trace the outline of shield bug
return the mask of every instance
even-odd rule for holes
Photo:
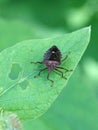
[[[51,86],[53,86],[54,81],[51,79],[50,79],[49,75],[50,77],[50,72],[53,71],[60,75],[61,75],[61,77],[67,80],[67,78],[66,78],[61,70],[65,70],[67,72],[73,71],[66,68],[60,67],[61,63],[67,59],[69,54],[69,52],[64,59],[62,59],[62,55],[60,50],[59,50],[57,46],[54,45],[46,51],[44,55],[43,61],[41,62],[30,62],[35,64],[39,63],[37,64],[42,64],[46,66],[46,67],[40,70],[38,74],[39,75],[33,76],[35,77],[40,76],[41,72],[45,71],[43,70],[48,70],[47,79],[52,83]]]

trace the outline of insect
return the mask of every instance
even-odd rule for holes
[[[59,50],[57,46],[53,45],[52,47],[48,49],[44,55],[44,58],[42,62],[32,62],[30,63],[38,64],[42,64],[46,66],[46,67],[40,70],[38,74],[39,75],[33,76],[36,78],[38,76],[40,76],[41,72],[45,71],[43,70],[48,70],[47,79],[48,80],[51,82],[51,86],[53,86],[54,82],[49,76],[50,76],[50,72],[53,71],[60,75],[61,75],[61,77],[67,80],[67,78],[66,78],[61,70],[65,70],[67,72],[73,71],[66,68],[60,67],[61,63],[67,59],[69,54],[69,52],[64,59],[62,59],[62,55],[60,50]]]

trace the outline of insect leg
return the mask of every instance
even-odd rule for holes
[[[62,78],[66,79],[67,81],[67,79],[68,78],[64,77],[63,72],[59,70],[56,68],[55,69],[56,71],[61,73]]]
[[[66,72],[74,71],[71,69],[64,68],[62,67],[57,67],[59,66],[55,67],[61,69],[66,70]]]
[[[65,61],[68,57],[70,53],[69,51],[65,58],[61,60],[62,62]]]
[[[37,64],[42,64],[42,62],[32,62],[30,63]]]
[[[41,72],[42,72],[48,68],[43,68],[45,69],[41,69],[37,75],[33,77],[35,78],[39,76],[40,76]]]
[[[47,79],[52,83],[51,86],[52,87],[54,83],[54,81],[49,78],[50,72],[48,71]]]
[[[61,76],[61,74],[55,70],[52,71]]]

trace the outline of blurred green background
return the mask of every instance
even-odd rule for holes
[[[97,49],[98,51],[98,45],[97,41],[98,37],[98,0],[0,0],[0,51],[17,43],[18,42],[25,40],[39,38],[44,38],[57,36],[61,34],[68,33],[89,25],[93,26],[92,27],[92,31],[91,40],[89,45],[86,51],[75,72],[72,76],[66,88],[64,88],[61,94],[52,106],[44,115],[37,119],[28,121],[23,121],[24,130],[98,130],[98,54]]]

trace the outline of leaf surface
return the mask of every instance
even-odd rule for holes
[[[30,40],[24,41],[4,50],[0,54],[0,71],[3,73],[0,73],[0,107],[5,111],[11,111],[17,113],[20,117],[22,119],[30,119],[30,118],[34,119],[38,117],[47,111],[48,109],[55,100],[62,90],[66,85],[69,78],[73,72],[88,45],[90,38],[90,27],[86,27],[86,28],[67,34],[54,38],[44,39],[40,39]],[[72,69],[73,69],[73,71],[68,73],[64,73],[64,70],[63,72],[67,79],[67,80],[64,79],[59,75],[53,72],[51,72],[50,77],[54,82],[54,84],[52,88],[51,86],[51,82],[46,78],[47,76],[47,70],[42,73],[40,77],[36,78],[34,78],[35,74],[36,76],[40,70],[40,69],[44,68],[44,65],[34,64],[29,63],[31,62],[42,61],[44,53],[53,45],[55,45],[61,50],[62,56],[63,59],[69,51],[71,53],[70,54],[67,59],[67,60],[62,63],[61,66],[65,68]]]

